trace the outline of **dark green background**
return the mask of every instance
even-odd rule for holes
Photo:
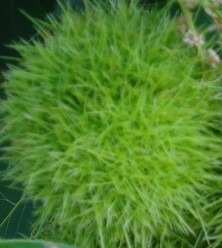
[[[16,56],[17,54],[12,50],[6,47],[6,44],[9,44],[13,41],[17,41],[21,38],[29,39],[35,32],[32,25],[28,19],[21,14],[20,9],[25,11],[35,17],[41,18],[41,19],[45,18],[45,14],[54,11],[55,7],[55,0],[0,0],[0,56]],[[30,224],[33,220],[32,212],[33,208],[31,203],[24,204],[20,204],[15,211],[11,216],[0,229],[0,237],[7,238],[16,238],[24,236],[22,235],[28,236],[30,232]],[[0,179],[0,224],[2,222],[14,207],[12,203],[18,202],[21,197],[21,192],[11,189],[7,186],[11,183],[5,182]],[[0,59],[0,73],[7,68],[7,61],[4,59]],[[1,106],[2,100],[4,97],[4,93],[0,86],[0,108]],[[1,163],[0,168],[1,171],[5,170],[8,165]],[[0,74],[0,84],[4,83],[3,82],[3,78]],[[9,201],[4,200],[7,198]],[[0,152],[0,156],[2,155]]]

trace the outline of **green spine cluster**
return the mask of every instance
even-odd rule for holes
[[[118,5],[90,4],[86,1],[85,11],[76,13],[66,6],[59,19],[50,17],[49,23],[36,22],[39,38],[28,42],[24,42],[13,46],[20,54],[17,65],[10,68],[6,75],[6,82],[4,86],[8,99],[1,103],[0,113],[2,117],[1,140],[11,143],[5,148],[4,160],[11,164],[4,177],[24,186],[24,192],[31,200],[42,203],[37,212],[38,219],[34,227],[34,236],[65,242],[84,248],[110,248],[197,247],[201,245],[220,247],[222,238],[221,197],[221,85],[220,66],[214,70],[203,66],[196,55],[195,50],[182,44],[174,18],[168,17],[168,5],[160,10],[145,10],[134,1],[129,4],[122,0]]]

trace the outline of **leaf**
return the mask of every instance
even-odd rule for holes
[[[56,244],[51,242],[39,240],[32,241],[28,240],[0,240],[0,248],[76,248],[76,247],[64,244]]]

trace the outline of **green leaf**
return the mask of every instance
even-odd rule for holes
[[[76,248],[73,246],[62,244],[56,244],[51,242],[39,240],[32,241],[28,240],[10,240],[4,241],[6,240],[0,240],[0,248]]]

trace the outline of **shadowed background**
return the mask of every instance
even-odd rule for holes
[[[21,9],[33,16],[39,18],[44,19],[46,13],[53,11],[55,7],[55,0],[0,0],[0,56],[17,56],[16,52],[6,47],[6,44],[10,44],[13,41],[19,41],[19,38],[29,39],[35,32],[33,27],[29,20],[20,12]],[[33,208],[31,203],[19,204],[16,208],[15,205],[21,197],[21,192],[7,188],[7,182],[3,182],[0,178],[0,222],[1,224],[14,208],[14,211],[3,225],[0,224],[0,238],[16,238],[24,236],[22,235],[28,236],[30,233],[30,224],[33,220],[32,211]],[[7,69],[6,63],[7,63],[6,59],[2,58],[0,60],[0,84],[4,82],[1,72]],[[4,97],[4,93],[0,87],[0,105],[1,107],[1,102]],[[0,163],[0,171],[4,170],[8,167],[6,164]]]

